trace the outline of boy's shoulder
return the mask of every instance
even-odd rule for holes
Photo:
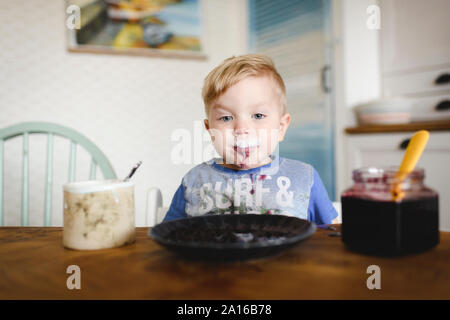
[[[198,164],[189,170],[185,175],[191,175],[194,173],[203,171],[207,169],[211,169],[212,168],[215,161],[215,160],[213,157],[212,159],[203,162],[199,164]]]
[[[283,167],[288,169],[293,168],[304,168],[308,170],[314,170],[313,166],[305,162],[299,160],[281,157],[281,161],[280,159],[281,164]]]
[[[311,179],[313,179],[315,170],[313,166],[305,162],[299,160],[287,158],[281,158],[280,163],[280,174],[285,175],[283,176],[295,177],[293,178],[300,176],[304,177],[306,176],[310,178]]]
[[[215,159],[210,159],[199,164],[190,169],[183,177],[183,182],[185,182],[193,179],[199,176],[211,176],[214,172],[214,170],[212,170]]]

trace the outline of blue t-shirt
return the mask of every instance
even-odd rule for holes
[[[300,161],[271,155],[272,161],[268,164],[255,168],[246,170],[236,170],[220,165],[222,159],[214,158],[191,169],[184,177],[172,200],[170,207],[163,221],[171,220],[207,214],[236,214],[240,213],[281,214],[293,216],[312,221],[317,224],[330,224],[333,219],[337,217],[337,213],[329,199],[325,188],[316,170],[310,165]]]

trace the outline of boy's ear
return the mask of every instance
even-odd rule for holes
[[[211,137],[212,142],[216,141],[215,140],[215,138],[213,134],[209,131],[210,127],[209,128],[209,123],[208,119],[204,119],[204,121],[205,129],[207,130]]]
[[[279,139],[279,143],[280,142],[284,140],[284,137],[289,126],[291,119],[291,117],[289,113],[285,113],[281,118],[280,121]]]

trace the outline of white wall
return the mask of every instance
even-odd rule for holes
[[[345,176],[350,176],[351,172],[345,172],[346,154],[346,136],[344,131],[346,127],[354,126],[356,122],[352,109],[356,105],[380,97],[381,91],[380,51],[379,40],[379,30],[372,30],[368,28],[366,23],[369,16],[366,10],[370,5],[378,4],[378,0],[332,0],[334,44],[334,95],[336,110],[335,141],[336,181],[336,199],[340,199],[340,193],[350,186],[345,185]]]
[[[25,121],[50,121],[71,127],[90,138],[109,158],[119,177],[124,177],[139,159],[144,163],[133,179],[136,184],[136,225],[143,226],[145,221],[146,190],[152,186],[159,186],[163,191],[164,206],[168,206],[174,193],[186,171],[195,165],[173,165],[170,158],[171,149],[175,142],[171,142],[171,133],[178,128],[193,130],[194,121],[203,121],[203,105],[200,93],[204,77],[213,66],[229,56],[245,53],[246,47],[245,23],[246,3],[240,0],[213,0],[203,1],[204,25],[205,37],[209,58],[203,61],[182,59],[70,53],[66,52],[65,25],[65,2],[61,0],[0,0],[0,117],[0,128]],[[20,153],[21,141],[16,139],[5,144],[5,223],[11,225],[20,224],[21,157]],[[37,137],[30,141],[31,148],[30,225],[42,225],[45,151],[45,139]],[[53,213],[53,225],[62,225],[62,185],[67,179],[67,162],[69,146],[57,140],[55,148],[55,170]],[[80,164],[76,180],[86,179],[87,171]],[[81,150],[77,155],[82,165],[89,159]]]
[[[66,52],[64,0],[9,1],[0,0],[0,17],[2,24],[0,31],[0,128],[24,121],[52,121],[74,128],[87,136],[99,146],[110,160],[120,177],[125,176],[130,168],[139,160],[145,161],[134,178],[136,185],[136,222],[138,226],[145,223],[146,190],[151,186],[158,186],[163,190],[164,206],[168,205],[183,175],[194,165],[173,165],[170,160],[171,147],[176,144],[170,140],[171,133],[178,128],[193,130],[194,121],[203,120],[203,105],[200,94],[203,79],[211,68],[229,56],[245,53],[247,49],[246,26],[246,0],[203,0],[204,26],[208,57],[205,61],[179,59],[71,53]],[[366,28],[367,14],[365,9],[376,0],[332,0],[335,56],[334,63],[336,118],[336,197],[345,189],[344,176],[351,174],[344,171],[345,155],[345,127],[356,124],[351,108],[356,104],[376,97],[380,94],[378,32]],[[6,146],[5,181],[6,223],[19,225],[21,177],[20,140]],[[44,163],[45,156],[39,154],[45,147],[45,140],[36,138],[31,151],[31,224],[42,224]],[[62,225],[62,192],[60,187],[67,177],[67,159],[68,145],[57,142],[56,152],[64,153],[64,157],[56,163],[53,218],[54,225]],[[77,179],[85,179],[87,172],[80,164]],[[81,163],[88,158],[80,151],[77,155]]]

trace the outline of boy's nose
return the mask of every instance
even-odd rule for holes
[[[234,129],[235,135],[246,134],[244,133],[249,133],[250,129],[249,124],[244,120],[239,120],[235,122],[235,127]]]
[[[242,135],[247,134],[249,133],[249,129],[247,128],[236,128],[234,131],[234,135],[237,136],[238,136]]]

